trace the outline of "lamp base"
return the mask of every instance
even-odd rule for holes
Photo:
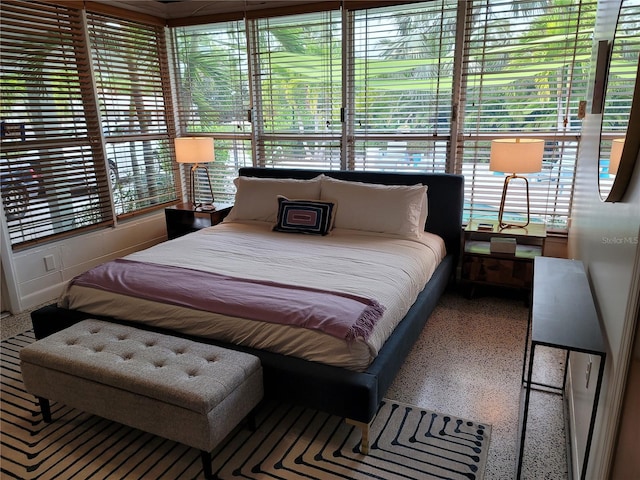
[[[529,191],[528,178],[515,174],[515,173],[506,177],[504,182],[498,218],[498,226],[500,230],[512,228],[525,228],[530,222],[530,214]],[[507,223],[503,221],[504,208],[506,199],[507,192],[510,181],[515,179],[521,179],[525,182],[527,207],[527,216],[526,223],[519,224],[517,223]]]
[[[199,208],[203,208],[205,205],[209,205],[213,206],[213,202],[215,201],[214,195],[208,169],[205,165],[194,164],[190,170],[190,197],[189,199],[193,206],[194,210]],[[199,169],[204,170],[206,175],[211,195],[211,203],[209,204],[198,203],[196,197],[195,193],[195,189],[196,171]],[[215,210],[214,206],[211,210]]]

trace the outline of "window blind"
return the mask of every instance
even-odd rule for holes
[[[253,120],[256,164],[262,166],[335,169],[340,169],[342,85],[342,22],[340,10],[250,20],[249,43],[251,59],[251,75],[253,95]]]
[[[176,77],[178,84],[178,122],[184,134],[207,133],[248,134],[252,131],[247,115],[250,104],[246,38],[245,34],[244,21],[232,21],[215,24],[176,28],[173,31]]]
[[[249,119],[250,100],[245,21],[233,21],[204,25],[175,28],[172,36],[175,55],[175,65],[177,93],[177,112],[180,135],[212,135],[215,140],[215,161],[207,164],[216,202],[232,202],[235,191],[232,181],[240,167],[252,165],[251,126]],[[211,201],[207,177],[198,176],[195,188],[197,197],[205,201]]]
[[[453,70],[456,34],[456,14],[458,2],[449,0],[435,0],[430,2],[397,6],[356,10],[350,12],[350,37],[353,47],[348,53],[347,94],[347,125],[350,140],[349,163],[356,169],[401,171],[418,169],[427,171],[444,172],[446,168],[447,148],[450,140]]]
[[[178,167],[172,161],[173,146],[170,142],[172,120],[170,116],[172,109],[167,66],[164,28],[89,12],[87,18],[92,59],[102,128],[105,140],[115,211],[120,216],[146,210],[178,199],[178,191],[174,177]]]
[[[2,2],[0,46],[2,53],[0,86],[2,91],[0,172],[2,180],[2,199],[10,240],[14,249],[71,232],[113,223],[104,157],[100,144],[93,97],[90,68],[87,58],[81,12],[71,8],[30,1],[8,0]]]
[[[559,0],[533,4],[525,1],[484,0],[466,2],[465,37],[462,86],[464,120],[457,146],[458,170],[465,175],[466,217],[496,218],[504,177],[502,173],[489,171],[490,141],[495,138],[531,136],[546,139],[542,171],[538,174],[529,174],[532,221],[546,221],[548,229],[565,229],[570,209],[577,145],[581,124],[577,116],[579,100],[586,100],[596,5],[595,1],[566,2]],[[513,189],[518,201],[505,206],[511,222],[522,220],[521,213],[526,211],[524,190]]]

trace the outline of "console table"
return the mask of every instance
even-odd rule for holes
[[[565,361],[562,387],[541,384],[532,382],[535,351],[538,345],[566,350],[566,361],[571,351],[600,356],[600,363],[581,473],[581,479],[585,478],[601,388],[606,354],[603,337],[584,267],[580,261],[546,257],[536,257],[534,261],[534,270],[532,304],[530,313],[531,339],[527,377],[524,381],[524,408],[522,412],[522,422],[519,455],[517,469],[517,479],[521,479],[529,403],[532,386],[537,385],[557,390],[564,396],[566,384],[568,363]],[[529,339],[528,329],[525,347],[525,360]]]

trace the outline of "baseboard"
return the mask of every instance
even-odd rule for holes
[[[52,303],[56,301],[63,291],[66,286],[67,282],[60,282],[21,298],[22,307],[24,311],[49,302]]]
[[[568,419],[567,434],[569,447],[567,459],[571,455],[571,463],[572,479],[585,478],[586,472],[583,472],[591,419],[593,411],[594,394],[596,387],[597,380],[596,376],[599,368],[599,357],[579,352],[572,352],[567,363],[567,381],[564,394],[567,400]],[[590,457],[596,457],[595,450],[591,450]]]
[[[571,480],[579,478],[579,471],[577,449],[578,442],[575,436],[576,431],[575,424],[576,420],[575,415],[575,405],[574,400],[571,370],[568,363],[565,367],[567,376],[566,381],[565,391],[563,396],[564,400],[563,404],[565,421],[565,432],[567,459],[568,477]]]

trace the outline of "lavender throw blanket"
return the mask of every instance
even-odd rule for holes
[[[332,292],[311,288],[234,277],[185,268],[121,259],[117,259],[94,268],[72,280],[73,285],[94,288],[144,299],[253,320],[297,326],[321,331],[333,336],[351,341],[358,337],[368,338],[376,322],[383,314],[385,308],[376,301],[348,294]]]

